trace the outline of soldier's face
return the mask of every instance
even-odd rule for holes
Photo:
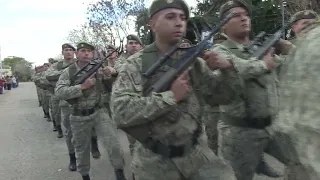
[[[126,46],[126,51],[131,55],[142,49],[142,48],[141,44],[137,41],[133,40],[128,40],[128,42]]]
[[[238,14],[238,16],[232,18],[223,28],[226,34],[230,35],[234,35],[239,36],[239,35],[244,36],[248,36],[250,31],[251,31],[251,20],[249,16],[247,11],[243,8],[239,7],[235,8],[233,8],[228,12],[234,12]]]
[[[64,48],[62,52],[62,54],[64,57],[64,59],[73,59],[74,57],[74,55],[75,51],[71,48]]]
[[[315,19],[300,19],[302,20],[298,20],[292,27],[292,31],[296,33],[297,34],[299,34],[304,27],[316,21]]]
[[[185,15],[183,11],[178,9],[170,8],[169,9],[165,9],[160,11],[154,15],[150,22],[150,26],[153,32],[155,32],[156,36],[159,41],[168,43],[169,44],[174,44],[178,43],[183,36],[186,31],[186,26],[187,20]]]
[[[82,48],[78,50],[77,53],[77,59],[80,61],[90,61],[93,57],[93,51],[90,49],[86,48]]]
[[[113,53],[111,55],[111,57],[110,55],[108,59],[113,59],[117,58],[118,54],[116,53],[118,52],[113,49],[107,49],[107,54]]]

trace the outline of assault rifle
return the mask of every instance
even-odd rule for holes
[[[243,49],[250,54],[250,57],[256,57],[256,58],[261,60],[264,56],[267,51],[272,47],[278,43],[286,29],[288,29],[296,21],[291,21],[287,23],[273,34],[269,35],[267,34],[263,31],[258,34],[251,43],[248,44],[248,45]]]
[[[238,15],[235,13],[230,13],[214,28],[210,32],[198,45],[188,48],[185,50],[185,54],[183,56],[179,61],[180,63],[175,66],[165,73],[156,83],[151,86],[147,88],[143,95],[147,96],[149,95],[153,92],[162,92],[168,89],[169,87],[176,78],[183,72],[193,65],[197,61],[196,57],[200,56],[206,48],[209,39],[210,40],[214,34],[218,33],[222,26],[226,24],[229,20]],[[143,75],[147,78],[151,78],[154,73],[163,65],[167,62],[170,57],[171,56],[177,51],[183,49],[178,46],[176,46],[173,48],[167,53],[153,64]]]
[[[110,57],[115,51],[119,52],[120,49],[118,47],[117,49],[108,54],[108,55],[103,51],[99,53],[100,52],[95,52],[95,56],[93,60],[92,60],[83,67],[78,71],[74,74],[72,78],[76,80],[70,85],[73,86],[78,85],[83,83],[96,72],[99,68],[103,66],[103,64],[109,56]],[[83,71],[87,72],[78,78],[77,76],[81,73],[83,72]],[[91,68],[87,70],[87,66],[88,67],[91,66]]]

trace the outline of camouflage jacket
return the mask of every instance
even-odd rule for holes
[[[116,62],[115,60],[115,64],[114,68],[118,71],[119,71],[119,68],[124,64],[126,60],[130,55],[127,53],[125,53],[123,54],[117,58]]]
[[[236,70],[221,70],[221,74],[223,81],[231,90],[229,93],[233,98],[229,104],[220,106],[220,111],[231,117],[238,119],[238,118],[243,119],[249,116],[253,118],[262,118],[270,116],[274,118],[278,112],[278,80],[276,70],[269,71],[264,61],[253,58],[247,59],[248,54],[242,53],[244,46],[231,41],[232,40],[226,40],[221,44],[217,44],[213,46],[212,50],[218,53],[225,58],[231,61],[235,69]],[[282,60],[278,56],[275,61],[281,66]],[[240,53],[236,54],[235,55],[235,50]]]
[[[102,92],[101,101],[103,105],[104,106],[109,108],[110,104],[110,99],[111,95],[112,87],[113,84],[116,79],[116,76],[106,75],[102,75]],[[108,66],[108,63],[105,63],[102,65],[107,66]],[[99,73],[102,74],[102,73],[103,72]],[[118,58],[116,61],[117,62]]]
[[[45,74],[46,78],[50,83],[51,85],[55,87],[58,80],[64,69],[70,65],[70,64],[66,59],[65,61],[64,59],[60,61],[55,63],[47,70]],[[60,107],[67,107],[71,105],[68,102],[64,101],[60,101],[59,104]]]
[[[101,83],[102,78],[99,73],[97,73],[96,80],[96,85],[95,85],[90,88],[85,90],[81,90],[81,85],[79,84],[80,85],[71,86],[71,77],[74,75],[69,74],[69,70],[70,66],[68,68],[64,69],[56,85],[55,92],[56,97],[61,100],[65,100],[76,99],[76,100],[72,106],[77,108],[80,109],[88,109],[93,108],[99,105],[100,105],[101,91],[100,87],[98,87],[102,84],[97,82],[100,81]],[[77,71],[81,69],[77,64],[76,62],[75,64]],[[82,76],[85,72],[86,71],[82,71],[78,76]],[[91,68],[90,64],[87,68]]]
[[[320,145],[320,120],[319,97],[320,80],[319,82],[320,53],[319,49],[320,45],[320,27],[317,27],[306,34],[305,38],[300,40],[294,56],[292,56],[290,63],[286,64],[286,72],[282,75],[280,83],[281,87],[280,92],[280,107],[279,116],[274,126],[277,131],[284,135],[283,137],[287,137],[286,139],[282,139],[283,150],[289,154],[292,161],[296,163],[301,163],[307,170],[310,176],[310,177],[304,179],[320,179],[320,153],[319,149]]]
[[[198,118],[201,112],[201,100],[196,95],[196,91],[200,91],[204,94],[208,94],[212,101],[216,101],[215,90],[219,82],[219,77],[215,76],[203,60],[199,58],[194,68],[197,74],[197,83],[200,87],[192,87],[185,100],[177,104],[171,91],[167,91],[159,93],[154,93],[149,97],[144,97],[143,92],[145,80],[142,75],[142,65],[143,59],[147,54],[148,58],[144,60],[154,60],[159,59],[159,52],[155,44],[153,43],[142,50],[129,57],[119,73],[117,80],[114,84],[111,99],[111,107],[114,120],[120,128],[123,127],[138,126],[143,124],[150,123],[151,131],[152,136],[160,141],[164,144],[170,144],[174,145],[178,144],[182,144],[190,139],[197,125]],[[170,117],[172,111],[176,111],[180,112],[178,116]],[[165,71],[168,70],[168,66],[163,66],[161,71]]]

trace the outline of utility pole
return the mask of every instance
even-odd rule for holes
[[[283,0],[281,2],[281,7],[282,21],[282,27],[284,27],[285,23],[285,1]],[[283,39],[285,39],[285,30],[283,33]]]

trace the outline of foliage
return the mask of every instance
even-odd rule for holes
[[[320,12],[320,1],[314,0],[250,0],[241,0],[246,2],[251,9],[252,19],[252,29],[253,27],[252,36],[262,31],[266,31],[268,33],[272,33],[278,28],[282,25],[282,2],[284,5],[284,19],[286,23],[292,15],[298,11],[307,9],[311,9],[317,12]],[[191,9],[192,14],[196,16],[202,16],[211,26],[215,26],[216,23],[219,22],[219,10],[222,4],[230,0],[196,0],[196,7]],[[147,27],[146,23],[147,21],[146,17],[145,10],[139,15],[136,21],[136,30],[141,38],[144,39],[147,35]]]
[[[148,44],[148,34],[149,30],[148,21],[148,9],[146,8],[142,10],[141,11],[137,16],[135,23],[135,30],[138,34],[138,35],[143,43],[144,44]]]
[[[108,43],[110,43],[109,36],[108,31],[101,31],[100,27],[98,30],[98,27],[90,26],[87,24],[82,24],[84,25],[80,25],[78,29],[74,29],[71,31],[70,31],[68,36],[67,39],[69,41],[75,45],[79,43],[80,42],[86,42],[96,46],[99,45],[104,45]]]
[[[99,37],[107,37],[102,41],[106,42],[108,41],[115,45],[116,41],[122,39],[126,36],[131,33],[133,33],[129,31],[132,30],[134,26],[134,22],[138,14],[145,9],[145,0],[128,1],[124,0],[100,0],[97,2],[89,5],[88,9],[88,13],[89,27],[91,27]]]
[[[32,64],[34,64],[30,62],[21,57],[11,56],[3,59],[3,64],[8,66],[11,68],[12,74],[18,77],[20,81],[26,81],[30,79],[32,75]]]

